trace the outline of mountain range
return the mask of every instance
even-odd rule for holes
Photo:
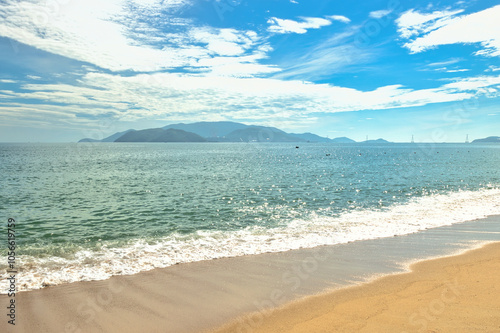
[[[114,142],[203,142],[208,141],[200,136],[194,133],[176,129],[171,128],[165,129],[159,128],[154,129],[148,129],[136,131],[129,131],[117,138]]]
[[[99,140],[88,138],[81,139],[79,142],[294,142],[298,143],[303,142],[338,143],[355,143],[356,141],[346,137],[340,137],[332,139],[311,133],[288,133],[274,127],[257,126],[234,122],[226,121],[208,122],[182,123],[172,124],[159,128],[140,130],[130,129],[126,131],[118,132],[103,139]],[[490,136],[490,137],[475,140],[471,143],[500,143],[500,136]],[[358,143],[369,144],[382,144],[390,142],[383,139],[369,140]]]
[[[135,130],[131,129],[126,131],[116,133],[101,140],[86,138],[78,142],[207,142],[304,142],[320,142],[343,143],[354,143],[355,141],[345,137],[341,137],[333,139],[322,137],[312,133],[288,133],[274,127],[247,125],[235,122],[222,121],[220,122],[199,122],[186,124],[184,123],[172,124],[159,128],[140,130]]]
[[[481,139],[477,139],[471,142],[474,143],[500,143],[500,137],[498,136],[492,136],[485,138]]]

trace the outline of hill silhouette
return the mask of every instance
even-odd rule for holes
[[[212,142],[307,142],[344,143],[354,143],[355,141],[345,137],[331,139],[311,133],[289,133],[274,127],[248,125],[240,123],[227,121],[221,121],[219,122],[208,122],[182,123],[172,124],[159,128],[136,130],[131,129],[122,132],[118,132],[103,139],[99,140],[88,138],[82,139],[78,142],[203,142],[207,141]]]
[[[155,129],[150,129],[135,131],[130,131],[124,134],[115,140],[115,142],[203,142],[208,141],[200,136],[194,133],[188,132],[182,130],[172,129],[167,129],[157,128]]]

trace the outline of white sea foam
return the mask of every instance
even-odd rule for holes
[[[70,260],[58,257],[40,258],[22,256],[18,258],[19,271],[17,284],[19,291],[37,289],[47,285],[54,285],[79,281],[98,280],[106,279],[113,275],[133,274],[155,268],[166,267],[179,263],[270,252],[276,252],[369,239],[414,233],[426,229],[482,218],[487,216],[500,214],[500,189],[485,189],[476,191],[464,191],[454,192],[446,195],[438,194],[412,199],[408,202],[378,210],[354,210],[335,217],[311,213],[308,220],[294,220],[286,226],[270,229],[259,227],[250,227],[237,231],[199,231],[194,235],[174,235],[153,241],[138,240],[125,246],[115,247],[105,243],[97,250],[80,250]],[[2,292],[5,292],[7,274],[2,274]]]

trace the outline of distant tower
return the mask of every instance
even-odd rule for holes
[[[469,136],[467,133],[466,138],[466,139],[465,143],[469,143]]]
[[[412,135],[411,143],[414,143],[414,135]]]

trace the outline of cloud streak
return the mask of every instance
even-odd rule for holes
[[[325,18],[311,17],[300,17],[300,21],[293,20],[289,19],[281,19],[276,17],[272,17],[266,22],[269,24],[268,31],[279,34],[285,34],[289,33],[304,34],[310,29],[319,29],[322,27],[331,25],[333,21],[337,21],[345,23],[351,22],[350,18],[340,15],[330,15]]]
[[[368,62],[373,56],[373,51],[369,49],[360,49],[355,46],[354,43],[350,42],[355,34],[359,33],[358,28],[351,28],[343,32],[336,34],[307,49],[304,49],[302,54],[293,54],[290,61],[279,64],[283,70],[272,76],[275,78],[286,79],[294,79],[301,78],[314,81],[314,80],[330,76],[335,73],[348,71],[353,65],[357,65]]]
[[[386,9],[387,10],[383,10],[373,11],[369,13],[369,17],[372,18],[379,19],[384,17],[392,13],[392,10]]]
[[[295,20],[287,19],[281,19],[276,17],[272,17],[266,22],[269,24],[268,31],[279,34],[283,34],[292,33],[302,34],[306,33],[308,29],[318,29],[324,26],[331,25],[331,21],[323,18],[307,17],[302,17],[300,22]]]
[[[496,57],[500,56],[500,22],[498,19],[500,16],[500,5],[471,14],[465,15],[457,15],[463,12],[462,10],[452,11],[438,11],[424,14],[411,10],[401,15],[397,20],[398,28],[401,37],[410,40],[403,46],[409,49],[411,53],[419,53],[442,45],[461,44],[479,44],[483,48],[474,54],[478,55],[492,57]]]
[[[77,120],[77,115],[86,114],[95,117],[111,117],[115,119],[131,121],[144,118],[178,119],[187,118],[194,120],[204,119],[206,114],[225,119],[287,119],[289,122],[299,124],[305,115],[313,116],[318,113],[329,113],[366,110],[378,110],[426,105],[426,104],[459,101],[482,95],[499,95],[500,87],[500,76],[493,77],[487,76],[456,80],[445,84],[438,88],[415,90],[398,85],[385,86],[369,91],[364,91],[325,84],[316,84],[300,81],[282,81],[274,79],[221,77],[215,78],[163,73],[125,76],[97,73],[88,73],[82,80],[82,86],[77,86],[62,84],[27,84],[22,87],[23,92],[0,91],[0,102],[5,105],[15,100],[26,99],[38,101],[33,105],[17,106],[21,110],[32,110],[41,106],[36,114],[51,112],[50,117]],[[1,107],[0,113],[12,112],[12,108]]]
[[[333,20],[341,22],[346,23],[346,24],[351,22],[352,21],[348,18],[344,16],[340,15],[331,15],[327,17]]]

